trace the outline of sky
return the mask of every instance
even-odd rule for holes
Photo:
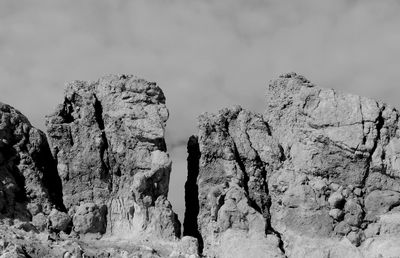
[[[157,83],[165,93],[170,114],[167,126],[166,139],[173,162],[169,199],[183,221],[184,203],[183,189],[186,178],[186,143],[189,136],[197,133],[196,117],[205,111],[214,112],[223,107],[239,104],[243,107],[258,112],[263,111],[265,90],[269,81],[284,73],[293,71],[303,75],[317,85],[382,100],[397,106],[400,93],[400,0],[275,0],[191,0],[86,0],[82,1],[74,0],[0,0],[0,101],[12,105],[26,115],[34,125],[44,130],[44,116],[51,113],[62,100],[65,83],[74,80],[94,80],[106,74],[132,74]]]

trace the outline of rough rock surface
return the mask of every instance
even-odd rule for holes
[[[217,114],[203,114],[199,119],[199,134],[189,140],[189,172],[186,187],[186,214],[183,234],[198,237],[203,254],[213,257],[394,257],[400,256],[400,143],[399,114],[393,107],[370,99],[316,87],[302,76],[291,73],[282,76],[269,84],[267,91],[266,109],[263,114],[255,114],[238,107],[222,110]]]
[[[93,82],[75,81],[67,85],[63,104],[59,105],[54,113],[47,117],[47,130],[53,154],[57,161],[57,168],[63,184],[63,201],[73,219],[75,232],[84,233],[103,233],[120,238],[138,236],[144,234],[166,238],[180,237],[180,224],[167,199],[171,161],[167,153],[164,138],[164,130],[168,115],[163,92],[156,84],[131,76],[110,75]]]
[[[167,198],[171,164],[164,139],[164,129],[168,114],[163,93],[155,84],[132,76],[107,76],[93,82],[76,81],[67,85],[64,102],[46,120],[51,149],[43,132],[34,128],[22,114],[8,105],[0,104],[0,257],[201,257],[333,257],[369,258],[400,257],[400,132],[398,111],[386,104],[365,98],[316,87],[302,76],[291,73],[282,76],[269,84],[267,91],[266,110],[263,114],[251,113],[238,106],[222,110],[216,114],[202,114],[199,119],[199,133],[188,140],[188,179],[185,186],[186,210],[184,224],[184,237],[180,239],[180,224]]]
[[[0,258],[11,257],[186,257],[197,258],[197,239],[188,237],[180,240],[180,224],[167,198],[171,161],[167,153],[164,138],[164,129],[168,114],[163,93],[155,84],[130,76],[106,76],[95,82],[73,82],[67,86],[65,100],[47,120],[50,148],[44,133],[32,127],[26,118],[13,108],[4,104],[0,105]]]
[[[27,118],[15,109],[8,105],[0,103],[0,219],[5,218],[9,218],[24,221],[30,221],[37,213],[48,215],[53,208],[63,209],[61,197],[61,183],[58,177],[54,161],[51,157],[50,151],[45,134],[31,125]]]

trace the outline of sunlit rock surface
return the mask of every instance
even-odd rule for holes
[[[163,92],[156,84],[131,76],[114,76],[104,77],[94,82],[75,81],[67,85],[64,102],[56,108],[56,112],[47,117],[47,130],[53,154],[57,161],[58,172],[63,184],[63,198],[65,206],[78,224],[73,230],[79,233],[104,233],[120,238],[128,238],[145,234],[167,238],[180,237],[180,226],[176,215],[172,210],[167,198],[171,168],[171,161],[167,152],[164,137],[164,131],[168,115]]]
[[[256,114],[237,107],[222,110],[215,114],[205,113],[199,117],[199,133],[189,141],[189,173],[186,185],[186,212],[184,233],[198,238],[204,255],[215,257],[245,257],[244,249],[249,256],[261,257],[395,257],[400,255],[399,245],[400,241],[399,221],[400,211],[400,154],[398,112],[391,106],[366,98],[317,87],[302,76],[291,73],[269,83],[266,94],[266,108],[264,114]]]

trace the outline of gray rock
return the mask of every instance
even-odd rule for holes
[[[48,218],[42,213],[41,213],[34,215],[32,219],[32,223],[39,231],[43,231],[47,228],[48,222]]]
[[[265,239],[273,235],[278,236],[278,244],[268,249],[290,257],[362,257],[362,253],[371,251],[364,241],[368,225],[389,212],[399,213],[400,171],[400,145],[399,114],[395,109],[386,104],[366,98],[317,87],[302,76],[292,73],[284,75],[270,83],[267,89],[266,111],[261,115],[249,112],[238,107],[222,110],[216,114],[202,114],[199,119],[199,134],[191,139],[188,146],[189,156],[186,207],[185,234],[197,237],[204,255],[221,256],[227,252],[221,247],[226,233],[235,238],[230,241],[258,235]],[[385,222],[386,232],[391,235],[388,246],[396,239],[400,239],[394,223]],[[241,248],[251,247],[254,243],[243,241]],[[388,247],[388,254],[398,250]],[[379,238],[382,247],[386,240]],[[240,257],[238,253],[231,257]],[[258,231],[252,228],[263,229]]]
[[[49,228],[55,231],[66,231],[69,225],[70,225],[71,219],[69,215],[63,212],[61,212],[55,209],[54,209],[50,212],[49,217]]]
[[[156,236],[153,225],[161,223],[175,225],[165,229],[171,239],[180,235],[179,223],[170,206],[156,206],[156,200],[160,197],[166,197],[168,193],[169,178],[171,170],[171,162],[167,153],[164,138],[165,125],[168,118],[168,111],[165,105],[165,98],[160,88],[153,83],[131,76],[110,75],[93,82],[75,81],[67,85],[64,101],[53,114],[47,117],[47,130],[50,144],[57,162],[58,172],[63,184],[63,201],[72,216],[79,206],[94,203],[100,207],[107,206],[106,223],[98,223],[107,226],[106,233],[115,236],[128,238],[145,234]],[[77,230],[82,233],[92,231],[104,231],[100,225],[84,225],[83,221],[98,218],[96,214],[88,215],[78,214],[75,220],[79,225]],[[158,222],[160,218],[171,221]]]
[[[187,193],[193,187],[198,187],[198,196],[191,200],[186,199],[186,213],[189,218],[185,218],[185,235],[190,235],[199,238],[200,248],[206,256],[228,257],[239,248],[243,248],[241,252],[235,252],[239,255],[249,250],[248,248],[252,238],[260,248],[255,257],[283,257],[283,253],[279,248],[279,241],[275,240],[272,232],[267,233],[269,221],[269,199],[266,181],[266,171],[271,171],[276,168],[282,158],[281,148],[269,134],[269,129],[260,116],[247,111],[239,107],[235,107],[231,109],[225,109],[216,114],[203,114],[199,120],[199,132],[198,139],[191,138],[189,146],[189,162],[188,167],[194,169],[189,171],[189,180],[187,184]],[[197,219],[190,211],[200,207]],[[246,243],[246,248],[242,245],[231,248],[238,243]],[[202,156],[196,155],[199,150]],[[189,188],[189,183],[195,185]],[[198,224],[198,228],[191,226]]]
[[[40,212],[48,214],[53,207],[62,209],[61,186],[45,135],[45,134],[31,125],[27,118],[15,109],[8,105],[0,103],[0,210],[0,214],[6,217],[15,218],[22,220],[29,220],[35,215]]]
[[[344,212],[342,210],[335,208],[333,210],[332,208],[329,212],[329,214],[333,219],[337,220],[341,220],[343,218]]]
[[[73,227],[74,225],[73,231],[84,234],[87,233],[99,233],[104,234],[106,229],[106,211],[107,213],[106,206],[100,207],[93,203],[85,203],[77,207],[73,219]]]
[[[389,190],[380,191],[376,190],[369,193],[365,199],[365,206],[367,214],[365,219],[372,220],[376,219],[378,215],[379,216],[386,213],[395,207],[400,205],[400,192]]]

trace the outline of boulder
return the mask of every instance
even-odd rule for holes
[[[70,224],[71,220],[70,216],[66,213],[65,212],[61,212],[55,209],[54,209],[50,212],[49,217],[49,228],[57,232],[62,231],[66,231],[68,228]]]
[[[106,229],[106,215],[107,211],[105,206],[100,207],[93,203],[85,203],[77,207],[73,219],[73,227],[75,232],[84,234],[87,233],[97,233],[104,234]]]

